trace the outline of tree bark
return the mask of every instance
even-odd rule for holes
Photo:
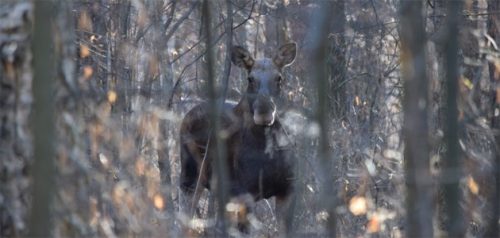
[[[500,219],[500,100],[499,96],[500,88],[500,75],[499,70],[494,62],[489,62],[489,72],[491,87],[492,108],[491,119],[491,127],[495,132],[495,152],[493,164],[495,173],[494,189],[494,193],[491,197],[492,205],[492,217],[489,221],[486,230],[486,237],[499,237],[499,227],[498,223]],[[500,18],[498,14],[500,10],[500,1],[496,0],[490,0],[488,3],[488,13],[490,14],[488,17],[487,27],[488,34],[496,43],[500,42]]]
[[[459,183],[462,176],[462,162],[459,144],[458,106],[457,104],[458,86],[459,75],[458,70],[458,31],[459,15],[461,7],[460,1],[452,1],[448,3],[446,34],[446,40],[447,44],[444,44],[446,76],[446,105],[445,112],[446,116],[445,131],[445,135],[446,153],[441,173],[441,184],[444,194],[444,210],[446,217],[446,229],[449,237],[464,237],[464,229],[465,225],[460,205],[461,200]]]
[[[332,30],[333,36],[331,46],[331,54],[329,58],[330,77],[329,87],[331,94],[329,101],[330,112],[334,118],[341,118],[345,117],[348,109],[346,91],[346,87],[343,83],[346,78],[347,67],[346,64],[346,54],[345,56],[346,48],[345,35],[344,33],[346,25],[345,4],[345,0],[336,0],[331,3],[332,7]]]
[[[428,115],[427,111],[428,105],[428,81],[426,76],[425,57],[425,40],[424,19],[422,15],[422,1],[405,0],[401,2],[401,24],[400,29],[401,47],[402,75],[404,82],[404,97],[403,101],[404,117],[403,134],[405,142],[404,155],[405,161],[406,183],[407,188],[406,201],[407,212],[406,231],[407,237],[433,237],[433,221],[432,188],[430,178],[428,132]]]
[[[320,185],[322,189],[320,201],[320,206],[328,212],[328,217],[326,223],[326,229],[330,237],[336,237],[337,223],[336,210],[337,202],[336,193],[334,193],[332,170],[334,163],[329,143],[329,136],[330,132],[329,127],[329,114],[330,116],[328,101],[329,94],[328,94],[327,63],[327,58],[326,49],[328,49],[328,30],[331,26],[331,14],[328,14],[331,10],[329,2],[320,2],[320,8],[315,13],[311,23],[315,27],[311,29],[310,34],[312,44],[312,78],[316,83],[317,101],[316,112],[316,120],[319,126],[319,140],[318,153],[321,167],[320,176],[322,180]]]
[[[214,56],[212,44],[213,40],[212,32],[210,31],[212,24],[211,8],[208,0],[204,0],[202,8],[202,13],[204,17],[202,21],[204,35],[206,40],[205,45],[207,48],[206,55],[207,81],[208,97],[209,95],[210,119],[212,129],[207,147],[212,147],[216,149],[207,151],[214,151],[215,155],[206,157],[216,159],[211,163],[215,172],[215,187],[214,191],[216,192],[218,206],[217,221],[223,236],[227,236],[227,228],[225,218],[225,206],[228,200],[228,174],[227,163],[224,145],[220,131],[221,127],[220,124],[221,106],[217,103],[216,82],[216,78],[214,64]]]

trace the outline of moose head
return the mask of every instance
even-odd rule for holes
[[[280,93],[283,80],[282,72],[283,68],[293,63],[296,56],[296,43],[287,43],[280,47],[273,59],[269,58],[254,59],[246,49],[240,46],[233,46],[231,53],[231,61],[237,66],[247,70],[248,76],[248,87],[245,95],[254,124],[261,126],[270,126],[274,124],[276,117],[276,100]]]

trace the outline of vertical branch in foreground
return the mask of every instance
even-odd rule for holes
[[[276,43],[279,47],[280,46],[286,43],[290,42],[288,28],[287,24],[288,18],[287,14],[288,15],[286,7],[286,0],[278,0],[276,4],[277,6],[275,12],[276,10],[277,19],[275,23],[276,27],[276,32],[277,36]]]
[[[53,48],[51,19],[54,15],[53,11],[54,7],[52,1],[47,0],[45,1],[35,1],[34,19],[33,50],[34,75],[33,82],[33,95],[34,99],[33,118],[34,154],[33,175],[33,197],[31,207],[31,212],[29,232],[29,236],[36,237],[49,237],[52,229],[50,208],[52,197],[54,193],[54,175],[55,171],[53,158],[54,156],[54,121],[53,82],[55,75],[55,62]]]
[[[313,18],[311,26],[315,26],[310,30],[310,35],[312,43],[312,76],[316,83],[318,98],[316,110],[316,119],[319,125],[319,149],[318,153],[320,161],[321,169],[319,177],[322,184],[321,205],[329,214],[327,221],[327,231],[329,236],[336,237],[336,215],[335,210],[337,199],[333,191],[332,168],[332,158],[329,147],[329,135],[328,117],[330,114],[328,104],[328,81],[326,65],[326,50],[328,47],[328,33],[330,28],[331,16],[328,12],[331,10],[329,1],[320,2],[320,6]]]
[[[331,93],[332,98],[328,105],[331,111],[331,115],[335,118],[343,118],[347,115],[348,107],[346,92],[346,87],[345,83],[347,71],[346,52],[346,41],[344,32],[346,27],[345,0],[336,0],[332,2],[333,11],[332,15],[332,29],[333,35],[331,45],[331,54],[329,62],[330,78],[329,88]]]
[[[425,51],[425,37],[424,20],[422,14],[422,1],[405,0],[401,2],[401,22],[400,29],[401,47],[402,75],[404,82],[404,97],[403,101],[404,115],[404,121],[403,132],[405,143],[404,153],[405,161],[406,183],[407,188],[406,201],[407,212],[406,231],[407,237],[433,237],[433,217],[432,190],[430,178],[429,161],[428,123],[427,121],[428,115],[427,111],[428,105],[428,81],[426,76]]]
[[[231,52],[233,32],[233,13],[232,4],[231,0],[226,0],[226,19],[225,23],[226,39],[226,51],[224,65],[223,80],[223,89],[221,103],[221,109],[222,107],[227,94],[229,82],[229,78],[231,69]]]
[[[215,146],[215,150],[215,154],[208,157],[208,159],[215,159],[212,163],[215,181],[215,191],[217,195],[218,210],[217,217],[220,227],[224,235],[226,234],[225,209],[225,205],[228,199],[227,183],[228,179],[228,171],[226,161],[226,156],[224,152],[224,145],[220,133],[220,107],[216,99],[216,88],[214,64],[213,41],[212,33],[210,32],[211,26],[211,11],[208,0],[204,0],[202,7],[203,23],[203,31],[206,41],[207,76],[207,85],[209,100],[210,120],[212,128],[209,139],[209,147]]]
[[[446,214],[446,229],[449,237],[463,237],[464,231],[463,217],[461,213],[460,202],[460,191],[459,182],[462,174],[461,169],[461,160],[459,144],[459,135],[457,97],[458,91],[458,27],[460,8],[460,1],[450,1],[448,4],[447,31],[445,48],[446,90],[446,122],[444,126],[445,131],[446,155],[444,160],[441,174],[440,185],[443,189],[444,195],[444,211]]]
[[[495,62],[489,62],[489,72],[491,87],[492,106],[491,127],[497,133],[494,133],[495,137],[495,152],[493,164],[495,173],[495,179],[494,194],[491,198],[492,208],[492,216],[488,223],[485,237],[499,237],[500,201],[500,112],[500,87],[500,75],[498,66],[495,65]],[[489,13],[487,25],[488,31],[488,35],[496,42],[500,42],[500,16],[498,13],[500,10],[500,1],[496,0],[488,0],[488,13]]]

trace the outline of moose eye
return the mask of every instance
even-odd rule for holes
[[[278,82],[281,82],[282,81],[282,77],[280,76],[278,76],[274,79]]]
[[[254,84],[255,80],[253,77],[248,77],[248,80],[249,84]]]

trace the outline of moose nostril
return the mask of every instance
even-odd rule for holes
[[[273,124],[275,119],[276,106],[275,105],[271,98],[266,98],[263,100],[262,96],[257,98],[257,99],[252,106],[253,106],[253,119],[255,124],[269,126]]]
[[[275,109],[275,105],[272,99],[261,100],[257,99],[254,104],[253,107],[254,111],[261,113],[265,113],[276,110]]]

